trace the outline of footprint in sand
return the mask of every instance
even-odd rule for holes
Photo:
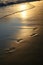
[[[34,33],[30,36],[33,37],[35,37],[39,35],[38,33]]]
[[[7,52],[4,53],[9,53],[14,52],[16,48],[14,47],[4,50]]]
[[[17,39],[17,42],[20,42],[24,39]]]
[[[33,29],[33,30],[37,30],[39,28],[36,27],[34,28]]]

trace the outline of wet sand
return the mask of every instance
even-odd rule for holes
[[[37,2],[30,2],[30,4],[34,5],[35,7],[32,9],[31,10],[26,10],[28,13],[27,13],[28,18],[26,18],[21,21],[25,21],[26,20],[27,22],[26,22],[27,27],[25,26],[24,27],[20,27],[20,29],[21,31],[19,31],[19,33],[16,39],[15,39],[15,42],[11,42],[11,43],[17,43],[17,44],[15,44],[15,46],[7,50],[4,50],[7,51],[8,53],[4,53],[4,54],[0,55],[0,65],[32,65],[33,64],[33,65],[43,65],[43,8],[42,7],[43,7],[43,1],[37,1]],[[20,15],[20,13],[18,13],[16,15],[18,19]],[[13,15],[7,17],[7,18],[10,18],[11,17],[11,19],[13,19]],[[30,31],[30,28],[32,31]],[[23,34],[21,34],[22,32]],[[11,20],[8,20],[11,21]],[[25,23],[25,22],[22,22]],[[0,21],[2,21],[0,20]],[[24,33],[26,33],[24,34]],[[18,37],[18,36],[20,36]],[[15,14],[14,15],[15,15]],[[18,16],[19,15],[19,16]],[[24,28],[24,29],[23,28]],[[22,29],[22,30],[21,30]],[[24,31],[23,31],[24,30]],[[29,31],[28,31],[29,30]],[[27,31],[27,32],[26,31]],[[30,32],[29,31],[30,31]],[[23,33],[24,32],[24,33]],[[14,39],[13,40],[14,40]],[[14,50],[13,49],[14,49]],[[10,51],[11,50],[11,51]]]

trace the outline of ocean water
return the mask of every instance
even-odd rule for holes
[[[27,1],[25,0],[0,0],[0,3],[4,2],[3,3],[9,2],[13,2],[22,1]]]

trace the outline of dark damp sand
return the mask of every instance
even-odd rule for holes
[[[38,25],[39,26],[38,33],[37,32],[31,35],[30,35],[30,40],[29,40],[29,37],[24,40],[22,42],[19,42],[20,43],[19,46],[17,48],[15,48],[16,50],[14,52],[11,52],[0,56],[0,65],[32,65],[33,64],[33,65],[43,65],[43,18],[42,17],[43,15],[42,15],[43,13],[42,13],[42,7],[41,6],[42,6],[42,3],[43,1],[38,2],[37,7],[35,3],[36,8],[32,10],[32,13],[33,11],[37,12],[37,14],[34,14],[34,15],[33,17],[32,20],[34,20],[34,17],[36,17],[36,19],[35,20],[37,20],[39,22],[40,19],[40,25]],[[33,29],[33,31],[36,31],[37,28]],[[41,12],[38,14],[39,11]],[[39,9],[39,8],[41,8]],[[34,21],[34,22],[36,22]],[[37,3],[37,2],[36,3]],[[34,3],[33,3],[34,4]],[[41,9],[41,10],[40,10]],[[35,10],[36,10],[36,11]],[[31,11],[30,11],[31,12]],[[19,40],[20,41],[20,40]]]

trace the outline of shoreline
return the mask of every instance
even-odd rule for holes
[[[20,1],[15,2],[11,2],[5,3],[0,3],[0,7],[9,6],[10,5],[22,3],[29,2],[33,2],[34,0],[29,0],[31,1],[24,1],[18,2]],[[41,1],[39,0],[35,0],[36,1]]]

